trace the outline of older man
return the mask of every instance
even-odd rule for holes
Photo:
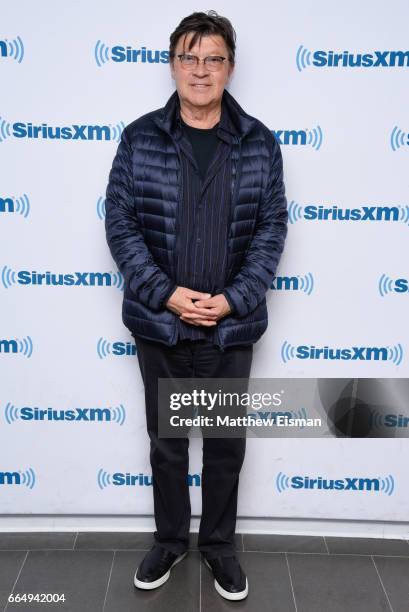
[[[122,320],[134,337],[145,390],[147,429],[150,439],[155,521],[154,544],[135,572],[134,584],[141,589],[154,589],[168,580],[171,568],[188,554],[191,506],[188,485],[188,438],[158,438],[158,378],[249,378],[254,344],[268,327],[265,293],[270,288],[284,245],[287,230],[287,212],[280,147],[268,127],[245,112],[226,89],[235,68],[235,32],[229,20],[213,12],[196,12],[183,19],[170,37],[170,69],[177,88],[164,107],[141,116],[125,128],[110,173],[106,197],[106,236],[113,257],[125,280]],[[203,560],[214,576],[217,593],[230,600],[241,600],[248,595],[248,580],[235,554],[234,544],[239,476],[245,453],[245,437],[217,438],[203,437],[202,513],[197,544]]]

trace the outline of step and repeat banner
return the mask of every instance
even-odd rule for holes
[[[266,124],[281,144],[289,215],[288,236],[277,274],[268,294],[269,328],[254,347],[252,378],[317,378],[331,421],[337,420],[337,401],[353,401],[353,421],[320,438],[284,437],[248,439],[246,459],[240,478],[238,517],[284,517],[408,521],[409,490],[406,400],[408,396],[409,332],[407,323],[409,280],[409,129],[407,105],[409,90],[409,52],[407,32],[409,5],[404,1],[332,4],[325,1],[254,2],[250,6],[225,0],[212,7],[192,7],[190,2],[74,1],[67,3],[18,1],[1,4],[0,39],[0,303],[0,514],[107,514],[154,515],[143,387],[133,339],[121,321],[123,279],[111,257],[105,238],[105,193],[109,173],[123,128],[141,115],[163,106],[175,89],[168,63],[169,36],[183,17],[194,11],[213,8],[230,19],[237,32],[237,64],[229,89],[243,108]],[[189,480],[193,515],[201,512],[201,439],[190,440]],[[373,429],[359,426],[360,410],[377,405]],[[376,425],[389,433],[374,436]]]

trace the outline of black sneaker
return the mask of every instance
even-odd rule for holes
[[[170,571],[173,566],[180,561],[187,555],[187,551],[179,555],[172,552],[157,544],[154,544],[149,552],[145,556],[142,562],[138,567],[135,573],[134,580],[134,585],[139,588],[144,589],[154,589],[160,586],[166,582],[170,575]]]
[[[239,562],[235,555],[217,557],[213,559],[207,559],[202,553],[202,558],[209,569],[211,570],[214,577],[214,585],[217,592],[226,599],[234,601],[244,599],[248,594],[248,583],[247,578],[241,567]]]

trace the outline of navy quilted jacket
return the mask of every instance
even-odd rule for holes
[[[141,116],[124,129],[110,173],[106,194],[106,237],[112,255],[125,280],[122,314],[123,323],[134,335],[171,345],[177,342],[176,314],[166,308],[165,301],[174,283],[178,245],[177,209],[181,195],[181,165],[173,129],[179,99],[176,89],[164,107]],[[268,318],[265,294],[271,285],[285,242],[288,218],[280,146],[271,131],[260,121],[245,112],[230,93],[225,88],[223,98],[240,135],[235,138],[232,149],[232,166],[230,226],[228,241],[228,255],[225,291],[235,310],[233,315],[226,316],[217,322],[219,344],[222,350],[227,346],[239,344],[251,344],[257,341],[267,328]]]

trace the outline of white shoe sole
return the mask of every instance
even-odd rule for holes
[[[179,562],[183,560],[186,556],[188,551],[176,558],[176,559],[165,574],[156,580],[148,583],[143,581],[138,580],[136,576],[138,569],[136,569],[134,577],[134,585],[138,588],[148,590],[154,589],[160,586],[166,582],[169,578],[171,569]]]
[[[235,601],[241,600],[248,596],[248,581],[246,576],[246,585],[244,590],[240,592],[236,592],[234,593],[227,591],[220,585],[216,579],[214,579],[214,586],[217,592],[224,598],[228,600]],[[203,558],[204,562],[212,573],[212,568],[205,558]]]

